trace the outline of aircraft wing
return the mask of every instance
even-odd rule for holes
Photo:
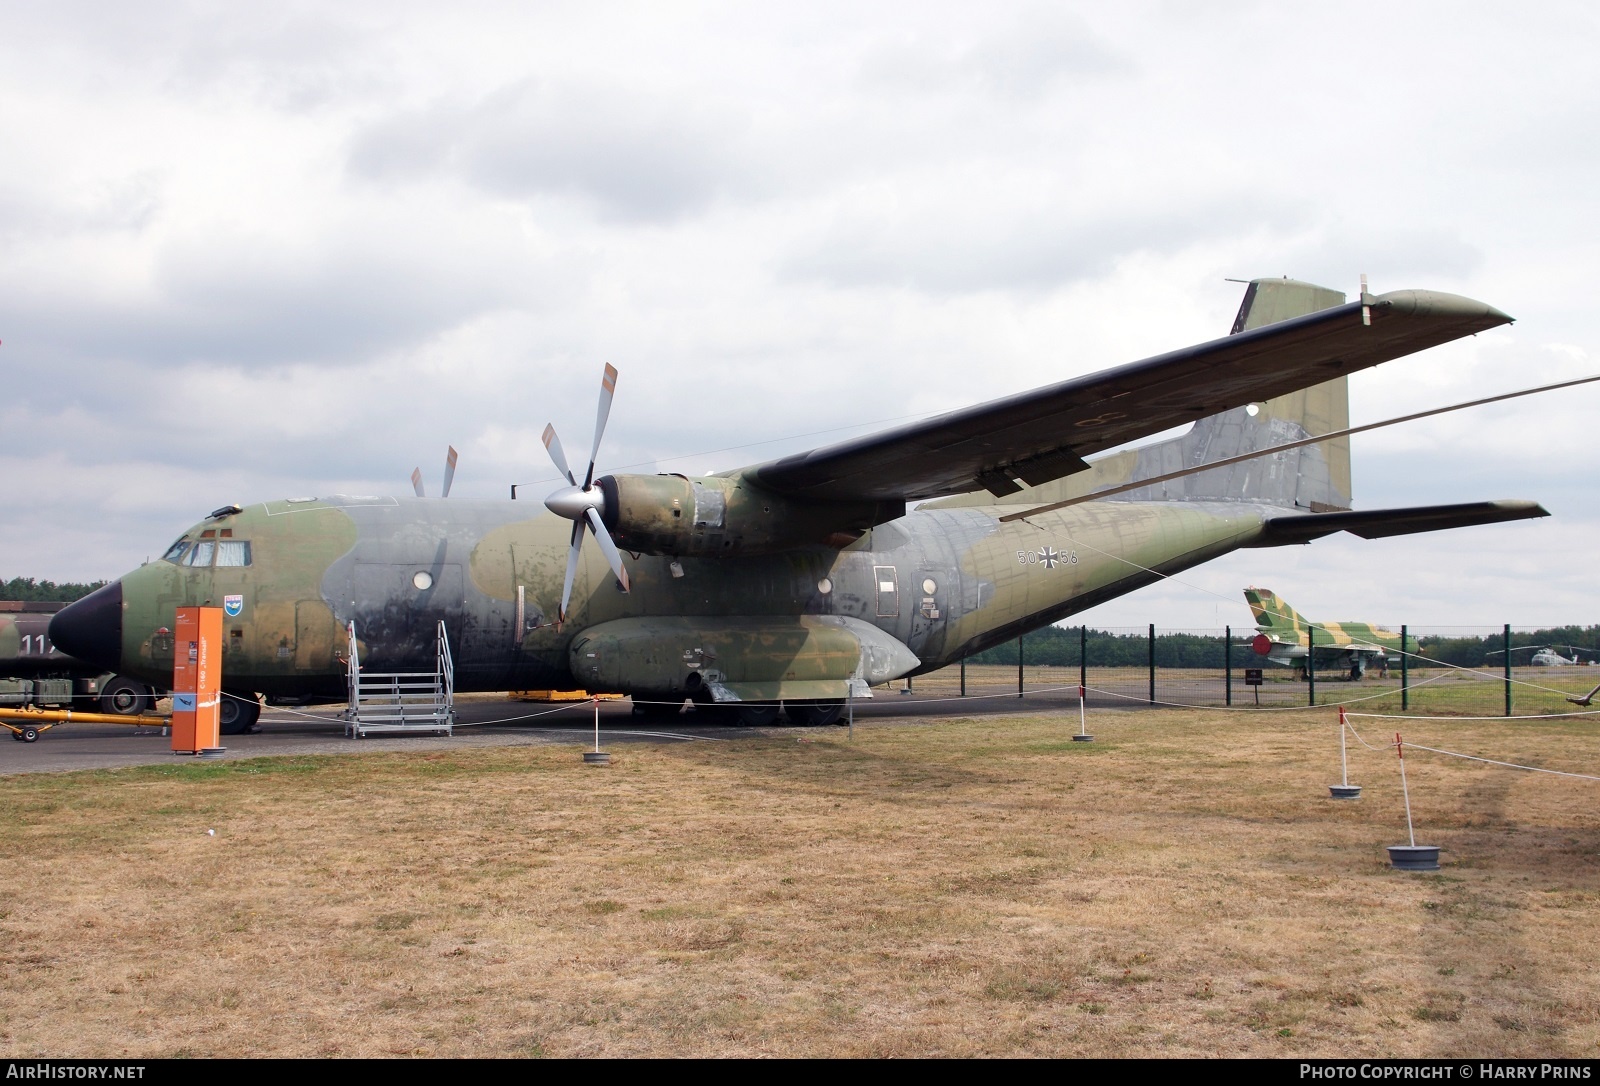
[[[1536,502],[1524,500],[1504,500],[1381,510],[1296,514],[1268,518],[1265,522],[1263,536],[1253,546],[1272,546],[1308,542],[1339,531],[1346,531],[1369,539],[1548,516],[1549,512]]]
[[[762,485],[787,495],[818,500],[910,501],[983,488],[998,496],[1021,490],[1015,478],[1033,486],[1086,469],[1083,457],[1216,413],[1297,390],[1512,321],[1511,317],[1485,304],[1454,295],[1418,290],[1404,290],[1368,298],[1372,324],[1363,324],[1362,302],[1354,302],[886,431],[761,464],[749,472]]]

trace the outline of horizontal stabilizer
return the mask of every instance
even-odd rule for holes
[[[1534,501],[1522,500],[1493,501],[1366,511],[1349,511],[1274,517],[1265,521],[1263,535],[1253,546],[1273,546],[1308,542],[1339,531],[1345,531],[1369,539],[1548,516],[1548,511]]]

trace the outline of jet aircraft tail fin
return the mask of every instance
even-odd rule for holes
[[[1250,587],[1244,590],[1244,594],[1253,614],[1259,630],[1279,635],[1283,641],[1297,641],[1301,631],[1311,625],[1269,589]]]

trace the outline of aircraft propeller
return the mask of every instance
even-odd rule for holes
[[[593,530],[598,543],[623,592],[629,591],[629,579],[620,554],[602,520],[604,498],[600,489],[593,486],[597,456],[613,400],[618,371],[608,363],[604,369],[590,461],[581,487],[569,466],[553,425],[547,425],[541,438],[559,472],[567,479],[570,485],[557,490],[545,499],[545,506],[558,515],[573,521],[571,542],[558,615],[559,621],[565,622],[586,527]]]
[[[457,452],[452,445],[448,447],[441,497],[448,497],[455,472],[458,456]],[[414,469],[411,478],[416,497],[426,497],[420,467]]]

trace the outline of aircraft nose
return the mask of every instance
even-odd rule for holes
[[[62,652],[108,671],[116,671],[121,667],[123,592],[121,581],[117,581],[102,587],[58,612],[48,626],[48,637]]]

